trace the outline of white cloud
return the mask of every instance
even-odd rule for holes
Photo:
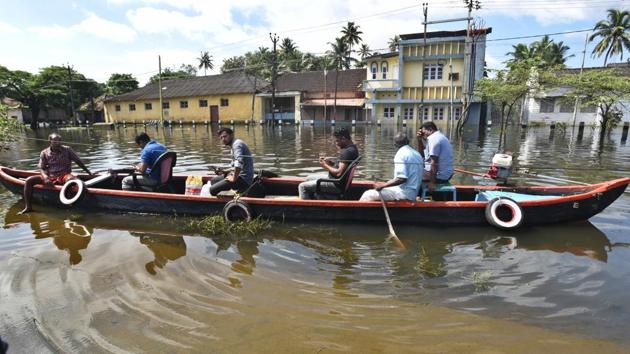
[[[64,27],[59,25],[43,26],[35,26],[28,29],[42,37],[51,38],[68,38],[79,37],[85,34],[89,34],[99,38],[118,43],[132,43],[136,38],[136,32],[128,26],[107,20],[90,13],[86,19],[79,23],[68,27]]]
[[[20,29],[10,24],[2,22],[0,22],[0,33],[6,34],[10,34],[19,33],[20,31]]]
[[[479,13],[483,16],[503,15],[513,18],[533,17],[540,25],[548,25],[570,23],[591,18],[596,11],[597,7],[603,5],[600,3],[590,4],[585,0],[564,0],[532,2],[517,0],[495,0],[490,4],[484,5],[482,0],[482,9]]]

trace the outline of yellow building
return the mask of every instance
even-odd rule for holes
[[[235,72],[217,75],[166,80],[162,82],[162,105],[165,121],[197,122],[240,121],[252,120],[259,121],[262,117],[262,109],[261,98],[255,96],[256,92],[269,83],[256,79],[241,72]],[[105,100],[104,115],[106,122],[127,122],[131,123],[161,119],[159,99],[158,83],[151,83],[139,89]]]
[[[466,87],[471,84],[469,77],[474,81],[483,77],[485,56],[485,37],[492,31],[489,29],[477,30],[474,37],[474,44],[466,50],[466,31],[442,31],[434,32],[420,33],[402,35],[398,52],[379,54],[366,58],[367,68],[367,76],[362,88],[366,93],[366,106],[373,121],[391,122],[412,121],[416,120],[423,121],[431,120],[438,123],[461,118]],[[481,111],[481,104],[477,98],[471,97],[468,120],[478,121]],[[466,53],[470,53],[473,60],[465,60]]]

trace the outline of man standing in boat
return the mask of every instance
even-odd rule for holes
[[[242,192],[248,188],[253,183],[254,171],[253,160],[252,155],[248,146],[242,139],[234,139],[234,133],[232,129],[228,128],[221,128],[218,132],[218,137],[224,145],[231,147],[231,152],[232,160],[230,169],[225,171],[221,170],[217,171],[218,176],[211,180],[210,195],[216,196],[219,192],[233,189]]]
[[[300,199],[315,199],[317,180],[321,178],[325,178],[338,179],[343,175],[350,163],[359,157],[358,149],[353,142],[347,129],[341,128],[333,133],[335,144],[340,150],[340,154],[338,159],[330,159],[320,155],[319,163],[328,173],[327,177],[320,174],[308,177],[305,182],[300,183],[298,188]],[[324,193],[339,194],[339,189],[336,183],[329,182],[322,182],[319,186]],[[339,184],[341,186],[345,185],[345,181],[340,181]]]
[[[386,182],[376,182],[373,189],[368,190],[364,192],[360,199],[362,201],[375,201],[380,200],[379,192],[385,200],[410,200],[415,201],[419,191],[422,174],[422,167],[423,163],[421,155],[409,145],[409,140],[405,133],[398,133],[394,139],[394,144],[398,149],[394,159],[394,178]]]
[[[42,184],[50,186],[55,185],[63,185],[68,181],[77,178],[71,172],[71,165],[72,160],[91,176],[92,174],[73,150],[68,146],[61,144],[61,136],[57,133],[51,133],[48,138],[49,142],[49,147],[45,149],[40,153],[40,157],[38,165],[40,172],[40,176],[32,176],[26,179],[23,191],[25,207],[20,213],[21,214],[32,211],[32,189],[35,184]]]
[[[137,145],[141,150],[140,157],[140,163],[135,166],[135,171],[140,174],[136,176],[136,181],[140,188],[145,187],[154,187],[159,183],[160,177],[160,169],[152,170],[151,167],[160,156],[167,151],[167,148],[163,145],[151,139],[147,133],[143,132],[134,137]],[[122,190],[134,190],[136,187],[133,176],[130,175],[124,178],[122,182]]]
[[[418,139],[419,149],[423,154],[425,161],[422,181],[426,182],[430,191],[435,190],[435,184],[441,184],[448,183],[454,173],[453,162],[453,157],[452,146],[446,137],[439,131],[434,123],[429,121],[423,124],[416,134]],[[423,140],[426,139],[426,144]]]

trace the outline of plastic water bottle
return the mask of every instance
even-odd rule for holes
[[[204,196],[207,197],[211,196],[210,189],[211,185],[211,181],[209,180],[206,184],[202,186],[200,194],[200,196]]]

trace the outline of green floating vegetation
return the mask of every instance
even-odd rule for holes
[[[217,215],[213,216],[208,216],[202,219],[194,219],[187,221],[184,226],[185,231],[189,231],[198,232],[205,236],[225,236],[233,238],[255,236],[271,228],[273,223],[269,220],[259,217],[255,218],[250,221],[237,221],[227,222],[222,216]]]
[[[482,272],[474,272],[470,274],[470,276],[464,278],[470,281],[474,286],[476,293],[484,292],[488,291],[491,287],[490,279],[492,276],[492,272],[487,270]]]
[[[446,272],[442,263],[440,262],[433,262],[426,251],[423,246],[420,253],[418,262],[415,268],[415,270],[428,276],[434,278],[445,276]]]

